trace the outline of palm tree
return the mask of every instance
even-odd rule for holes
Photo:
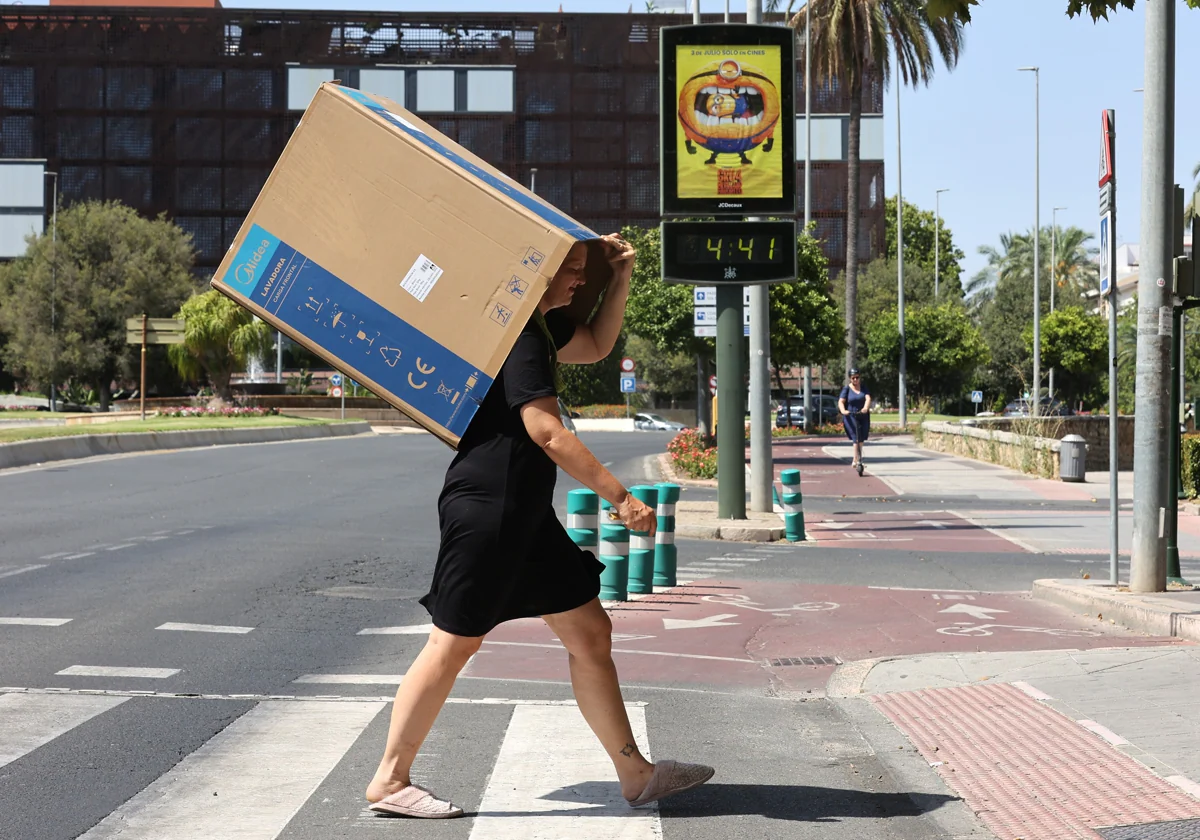
[[[847,149],[848,173],[846,239],[846,283],[847,367],[855,365],[857,346],[857,293],[861,114],[864,83],[873,74],[889,80],[894,59],[901,83],[915,87],[920,83],[928,84],[935,70],[935,50],[949,69],[955,67],[963,46],[963,34],[960,22],[955,18],[931,19],[924,0],[808,0],[811,5],[811,43],[816,80],[846,89],[849,106]],[[805,15],[803,6],[790,21],[793,28],[803,31]]]
[[[1059,228],[1055,232],[1055,265],[1050,264],[1051,236],[1049,227],[1042,230],[1039,251],[1043,263],[1039,272],[1045,284],[1053,276],[1057,282],[1056,297],[1064,304],[1075,304],[1083,294],[1098,289],[1098,265],[1095,259],[1096,249],[1088,244],[1094,238],[1092,234],[1077,227]],[[987,264],[964,287],[965,295],[977,311],[994,297],[996,284],[1000,281],[1010,278],[1019,280],[1032,289],[1033,263],[1033,241],[1031,231],[1018,234],[1001,234],[999,247],[987,245],[979,247],[979,253],[987,258]],[[1043,305],[1048,306],[1049,297],[1043,293]]]
[[[195,295],[185,302],[176,317],[185,319],[184,342],[168,347],[168,356],[172,364],[183,378],[194,381],[206,376],[218,398],[231,400],[231,378],[235,371],[244,369],[249,359],[265,357],[272,345],[274,331],[250,312],[215,290]]]

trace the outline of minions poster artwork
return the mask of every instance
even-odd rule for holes
[[[677,141],[678,195],[682,198],[719,198],[733,196],[752,198],[777,198],[783,196],[783,163],[775,137],[780,128],[781,102],[776,80],[780,78],[780,49],[772,46],[735,47],[679,46],[676,55],[678,98]]]

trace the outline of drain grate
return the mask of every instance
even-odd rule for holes
[[[835,656],[814,656],[810,657],[794,657],[778,658],[769,660],[769,664],[776,667],[805,665],[810,666],[836,666],[842,664],[842,660]]]
[[[1095,829],[1106,840],[1200,840],[1200,819],[1181,820]]]

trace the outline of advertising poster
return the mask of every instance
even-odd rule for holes
[[[678,198],[738,202],[742,199],[780,199],[785,197],[784,176],[786,172],[794,178],[794,162],[785,159],[784,133],[792,128],[783,118],[782,48],[777,45],[682,45],[675,45],[675,76],[677,104],[675,161]]]

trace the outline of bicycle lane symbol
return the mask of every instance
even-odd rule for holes
[[[784,607],[768,608],[762,603],[751,600],[749,596],[732,594],[716,594],[702,597],[704,601],[729,607],[738,608],[778,615],[784,618],[794,612],[815,612],[836,610],[841,606],[833,602],[803,602]]]
[[[936,628],[939,634],[954,636],[975,637],[989,636],[994,635],[994,630],[1008,630],[1014,632],[1037,633],[1061,637],[1097,637],[1101,635],[1099,632],[1081,629],[1030,627],[1030,626],[960,622],[948,627]]]

